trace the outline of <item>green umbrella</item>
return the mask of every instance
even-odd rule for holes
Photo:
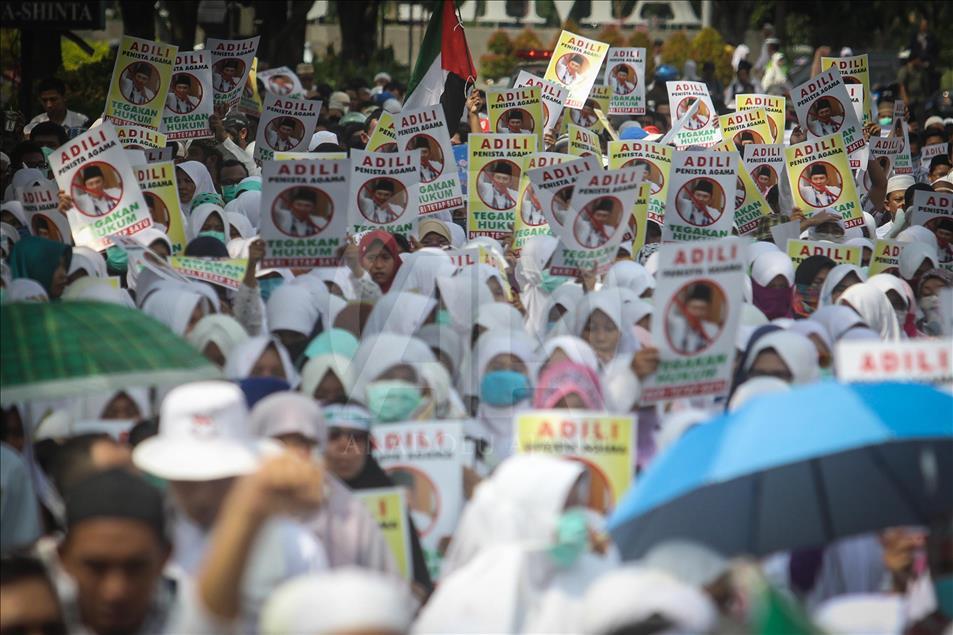
[[[5,404],[43,398],[55,398],[131,387],[173,385],[199,380],[221,378],[221,372],[183,339],[159,322],[136,310],[113,304],[94,302],[58,302],[54,303],[13,303],[0,306],[0,401]]]

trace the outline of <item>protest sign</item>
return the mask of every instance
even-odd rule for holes
[[[668,81],[666,85],[671,113],[673,120],[682,120],[682,127],[675,132],[672,140],[677,148],[695,145],[700,146],[712,146],[721,140],[716,112],[711,100],[706,84],[702,82],[684,81]],[[698,101],[697,110],[693,113],[689,112]]]
[[[639,190],[643,170],[639,165],[610,171],[596,170],[576,182],[570,201],[566,224],[551,228],[560,240],[550,268],[552,275],[575,276],[586,274],[603,274],[614,262],[622,239],[629,227],[629,222]]]
[[[585,128],[595,133],[601,132],[605,128],[604,119],[599,117],[599,111],[607,110],[611,96],[611,89],[607,86],[593,86],[592,90],[586,100],[581,109],[564,109],[563,114],[563,129],[568,132],[568,127],[573,124],[580,127]]]
[[[401,487],[385,487],[351,491],[351,494],[364,503],[368,511],[376,522],[394,558],[401,576],[408,580],[413,580],[411,542],[409,524],[407,520],[407,506],[405,490]]]
[[[928,173],[932,159],[937,156],[949,156],[949,142],[943,142],[945,143],[933,144],[921,147],[921,166],[923,170]]]
[[[780,189],[786,184],[786,163],[783,144],[754,144],[745,147],[743,158],[744,164],[754,184],[762,195],[766,197],[771,188],[776,186]]]
[[[48,157],[60,190],[71,195],[73,205],[67,213],[75,244],[99,250],[106,249],[110,244],[108,237],[115,234],[130,236],[150,227],[153,223],[133,171],[118,140],[115,127],[108,121],[59,147]]]
[[[440,548],[454,533],[463,505],[463,468],[464,446],[463,421],[417,421],[401,423],[375,425],[371,430],[375,458],[394,483],[406,489],[408,506],[422,546],[429,569],[435,579],[442,558]]]
[[[457,170],[458,178],[461,184],[462,193],[465,198],[468,196],[468,160],[469,148],[468,144],[456,144],[452,146],[453,152],[453,157]]]
[[[878,382],[891,381],[924,383],[948,386],[953,380],[953,339],[919,338],[893,341],[866,340],[862,341],[848,341],[842,340],[837,343],[834,359],[836,376],[841,382]]]
[[[496,269],[500,274],[501,291],[508,301],[512,299],[512,290],[507,278],[506,263],[491,249],[484,245],[476,245],[470,247],[446,250],[445,252],[454,266],[460,268],[481,264],[489,265]]]
[[[338,250],[344,244],[348,226],[348,176],[350,168],[348,159],[310,160],[265,162],[262,169],[261,226],[261,237],[265,242],[265,255],[261,266],[278,268],[297,267],[335,266],[338,262]]]
[[[255,147],[255,159],[262,161],[273,159],[275,152],[290,152],[307,151],[320,114],[321,102],[317,101],[279,97],[272,94],[265,95],[264,110],[257,131]]]
[[[833,66],[839,70],[845,85],[860,85],[862,92],[861,121],[865,124],[872,120],[872,99],[871,94],[867,53],[855,56],[841,57],[821,57],[821,71],[827,70]]]
[[[735,98],[736,110],[740,111],[755,108],[764,108],[768,117],[768,121],[773,137],[771,143],[780,144],[784,142],[784,137],[786,110],[786,98],[782,96],[759,94],[738,94]]]
[[[862,246],[841,244],[824,241],[816,241],[793,239],[787,241],[787,253],[796,268],[806,258],[817,255],[821,255],[831,259],[838,264],[852,264],[861,267],[862,259]]]
[[[541,106],[546,130],[558,129],[560,125],[560,116],[563,110],[563,105],[568,94],[568,90],[564,86],[538,77],[526,71],[520,71],[513,86],[518,87],[526,86],[539,87],[541,91]]]
[[[889,178],[892,174],[897,156],[899,155],[903,145],[903,138],[883,137],[871,137],[869,145],[870,158],[878,162],[883,170],[886,178]],[[867,187],[864,189],[868,190],[871,188]]]
[[[833,135],[842,135],[842,142],[848,155],[864,150],[866,146],[861,125],[857,118],[840,73],[835,67],[803,83],[791,90],[798,122],[810,142]]]
[[[576,183],[594,173],[601,172],[601,166],[594,155],[561,163],[542,166],[527,171],[527,176],[533,186],[533,190],[550,230],[563,227],[569,218],[570,206]]]
[[[274,160],[279,161],[316,160],[347,159],[347,152],[276,152],[274,155]]]
[[[899,241],[886,239],[877,239],[875,243],[869,266],[868,277],[881,273],[890,273],[894,275],[899,275],[899,260],[905,243]]]
[[[468,205],[468,237],[485,236],[501,238],[512,232],[519,195],[517,190],[527,157],[536,151],[537,136],[533,134],[470,134],[468,141],[469,146]]]
[[[398,149],[394,118],[391,113],[384,111],[381,116],[368,141],[365,151],[372,152],[394,152]]]
[[[181,51],[176,55],[171,84],[165,100],[160,130],[166,133],[169,140],[213,137],[212,132],[209,126],[209,117],[213,113],[214,99],[212,87],[211,54],[207,49],[200,51]]]
[[[350,231],[356,233],[379,229],[396,233],[411,233],[416,226],[420,175],[420,150],[385,153],[376,153],[354,150],[351,154],[351,169],[348,202],[349,208],[348,214]]]
[[[664,243],[659,250],[659,272],[653,298],[652,336],[660,358],[657,371],[644,380],[641,399],[642,404],[679,398],[726,394],[730,388],[734,362],[736,337],[742,309],[745,272],[745,246],[742,238],[725,238],[717,240],[686,243]]]
[[[651,189],[648,203],[647,218],[661,226],[663,222],[673,148],[671,146],[652,142],[623,140],[609,142],[609,169],[639,165],[643,166],[644,173],[643,180],[649,184]]]
[[[577,461],[585,466],[590,484],[586,506],[602,514],[607,514],[612,511],[632,484],[634,474],[635,456],[636,424],[634,416],[610,414],[603,412],[560,409],[556,410],[531,410],[516,415],[515,428],[516,445],[518,453],[541,454]]]
[[[491,88],[486,90],[487,107],[490,124],[490,130],[496,133],[523,134],[528,133],[536,134],[540,147],[542,143],[545,122],[541,100],[541,89],[537,87],[525,86],[510,89],[504,88]]]
[[[845,87],[848,93],[851,103],[854,108],[855,115],[859,121],[864,121],[863,105],[864,91],[862,86],[855,84],[845,83]]]
[[[229,108],[238,104],[241,99],[259,43],[259,35],[251,38],[239,40],[226,40],[215,38],[208,38],[205,47],[211,54],[212,81],[215,110],[223,115]]]
[[[147,163],[153,163],[173,160],[173,148],[167,145],[167,146],[160,148],[147,148],[143,150]]]
[[[26,221],[32,235],[67,244],[72,244],[72,237],[68,219],[58,208],[59,199],[57,184],[46,180],[37,184],[14,188],[15,199],[20,202],[26,215]]]
[[[619,114],[624,115],[645,115],[645,49],[638,47],[613,47],[609,49],[603,83],[611,88],[611,98],[607,113],[611,115]]]
[[[537,168],[558,165],[570,160],[569,156],[561,153],[541,152],[530,155],[528,159],[520,181],[518,213],[516,216],[513,233],[514,237],[512,247],[514,253],[518,255],[526,241],[531,237],[537,235],[548,235],[552,233],[543,210],[543,205],[540,197],[533,187],[529,177],[530,172]]]
[[[787,172],[796,207],[802,210],[805,216],[810,216],[819,211],[827,210],[840,214],[845,229],[863,225],[862,211],[852,173],[849,167],[843,137],[839,132],[823,137],[811,140],[786,148]]]
[[[673,155],[663,228],[663,241],[684,241],[729,236],[734,219],[738,155],[706,149],[698,152],[684,151],[675,151]]]
[[[199,257],[173,256],[170,260],[171,267],[184,276],[192,279],[210,283],[233,290],[238,290],[242,284],[247,266],[247,259],[234,259]]]
[[[451,210],[463,207],[464,200],[457,170],[452,161],[453,151],[443,109],[439,104],[412,111],[398,113],[395,123],[398,145],[406,151],[419,150],[420,164],[419,199],[419,212],[421,216],[445,210]]]
[[[771,143],[773,138],[767,114],[764,108],[759,107],[730,113],[719,117],[719,122],[723,139],[732,141],[737,148],[747,145]]]
[[[628,229],[623,235],[622,240],[623,244],[627,241],[631,241],[632,256],[636,256],[644,245],[646,240],[648,208],[650,198],[651,184],[643,180],[640,186],[633,208],[633,212],[630,220]]]
[[[184,251],[187,242],[185,232],[185,224],[179,198],[175,173],[175,164],[171,161],[132,166],[154,224],[162,226],[172,245],[172,256]]]
[[[946,192],[939,192],[918,190],[914,192],[913,201],[911,206],[910,223],[914,225],[922,225],[934,233],[937,239],[939,264],[942,269],[953,270],[953,194]]]
[[[569,138],[567,151],[569,155],[584,157],[592,155],[602,162],[601,146],[599,136],[594,132],[586,128],[570,123],[568,127]]]
[[[901,100],[896,100],[894,103],[892,123],[891,127],[886,131],[882,130],[881,135],[890,138],[902,140],[900,150],[894,158],[894,173],[898,175],[912,174],[913,170],[913,165],[909,139],[909,125],[905,119],[906,113],[906,108],[905,103]]]
[[[279,97],[304,98],[305,91],[298,76],[286,66],[276,68],[257,72],[257,76],[261,81],[266,91]]]
[[[138,125],[155,129],[159,128],[163,111],[163,97],[168,89],[178,50],[175,46],[127,36],[122,36],[107,96],[103,119],[117,124]]]
[[[117,137],[122,147],[127,150],[134,149],[140,150],[165,148],[166,144],[167,136],[159,131],[149,128],[141,126],[121,125],[116,127]]]
[[[765,198],[756,185],[752,178],[731,138],[727,138],[712,148],[716,151],[733,153],[737,157],[736,168],[735,209],[733,223],[739,235],[747,235],[755,232],[758,228],[762,218],[770,215],[772,211]]]
[[[608,44],[594,40],[563,30],[551,57],[544,79],[551,81],[566,87],[569,91],[565,101],[565,108],[576,109],[582,108],[598,75],[601,66],[609,48]]]
[[[254,57],[251,62],[251,67],[245,81],[237,107],[240,112],[253,117],[257,118],[261,115],[262,109],[262,103],[258,88],[257,77],[257,70],[258,58]]]

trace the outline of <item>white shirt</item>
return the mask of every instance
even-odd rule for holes
[[[565,84],[572,84],[581,80],[583,75],[575,75],[570,73],[568,66],[568,62],[561,60],[557,63],[556,74],[559,81]]]
[[[609,225],[605,225],[602,232],[597,231],[589,219],[583,214],[581,214],[578,221],[581,225],[579,233],[579,241],[584,247],[591,248],[596,248],[605,244],[614,235],[616,228]]]
[[[185,100],[180,100],[175,93],[168,93],[165,105],[166,109],[178,114],[184,114],[189,112],[198,105],[199,101],[197,97],[187,95]]]
[[[490,183],[485,181],[478,183],[478,191],[481,198],[490,208],[497,210],[504,210],[513,208],[516,204],[518,193],[514,190],[509,188],[503,193],[498,190]]]
[[[668,315],[668,331],[671,335],[672,346],[678,351],[685,354],[695,354],[708,347],[719,331],[717,324],[706,321],[701,321],[702,333],[690,327],[685,317],[675,310]]]
[[[79,210],[89,215],[99,216],[107,214],[118,205],[121,194],[121,190],[117,188],[105,188],[103,191],[105,195],[101,197],[96,197],[86,192],[82,192],[77,195],[74,201],[74,206]]]
[[[359,206],[362,213],[369,221],[378,224],[383,224],[397,221],[404,214],[404,209],[394,204],[388,203],[383,206],[379,206],[374,199],[361,194],[359,197]]]
[[[597,117],[594,113],[591,117],[583,115],[582,110],[578,111],[571,111],[571,117],[577,125],[588,128],[594,125],[597,121]]]
[[[4,551],[17,547],[24,547],[33,543],[42,535],[38,505],[27,466],[23,459],[18,453],[5,443],[0,443],[0,528],[0,546]]]
[[[311,236],[318,233],[327,227],[329,221],[325,218],[314,216],[305,221],[296,218],[290,210],[283,208],[279,208],[275,210],[275,218],[276,226],[282,231],[293,236]]]
[[[620,82],[614,75],[609,80],[609,84],[612,88],[614,93],[620,95],[628,94],[635,90],[636,84],[631,81]]]
[[[131,103],[135,105],[142,105],[151,101],[155,96],[155,92],[148,88],[148,86],[144,86],[140,89],[135,87],[134,83],[130,78],[126,77],[121,79],[120,86],[120,91],[125,98]]]
[[[73,111],[67,110],[66,114],[61,125],[66,128],[71,138],[77,135],[83,129],[87,128],[89,124],[89,119],[85,115]],[[48,114],[44,112],[34,117],[24,128],[24,134],[28,135],[36,124],[43,122],[50,121]]]
[[[284,140],[280,139],[276,131],[274,130],[266,130],[266,143],[272,148],[277,151],[290,151],[297,147],[301,143],[301,139],[295,138],[291,136]]]
[[[523,199],[521,210],[522,217],[525,224],[531,226],[537,226],[546,222],[541,210],[536,204],[531,197],[527,195]]]
[[[816,136],[825,136],[833,133],[840,129],[844,119],[844,116],[832,116],[829,122],[825,123],[817,119],[813,119],[807,123],[811,132]]]
[[[225,93],[229,92],[238,87],[239,83],[240,77],[235,77],[230,80],[226,80],[218,73],[213,73],[213,87],[216,92]]]
[[[443,163],[431,160],[427,164],[421,163],[421,180],[424,182],[429,182],[434,180],[439,177],[443,170]]]
[[[695,207],[691,199],[683,197],[678,197],[678,206],[682,213],[683,218],[691,224],[698,226],[705,226],[710,225],[717,221],[721,213],[718,209],[706,205],[704,208],[707,215]]]
[[[832,205],[838,200],[841,193],[841,188],[834,186],[826,186],[827,192],[820,191],[809,185],[803,183],[799,185],[799,191],[802,198],[808,203],[816,207],[824,207]]]

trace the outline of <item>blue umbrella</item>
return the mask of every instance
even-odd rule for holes
[[[953,396],[925,385],[892,383],[851,385],[826,382],[756,399],[739,410],[692,429],[668,451],[655,460],[619,504],[609,522],[610,533],[626,559],[638,558],[658,542],[677,537],[705,544],[727,556],[746,554],[760,556],[783,550],[826,544],[838,538],[900,525],[922,525],[953,508]]]

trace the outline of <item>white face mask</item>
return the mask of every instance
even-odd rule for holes
[[[932,295],[920,298],[918,304],[925,314],[935,313],[940,308],[940,300],[938,295]]]
[[[835,243],[842,243],[845,237],[837,235],[826,233],[819,232],[814,234],[814,239],[821,241],[827,241]]]

